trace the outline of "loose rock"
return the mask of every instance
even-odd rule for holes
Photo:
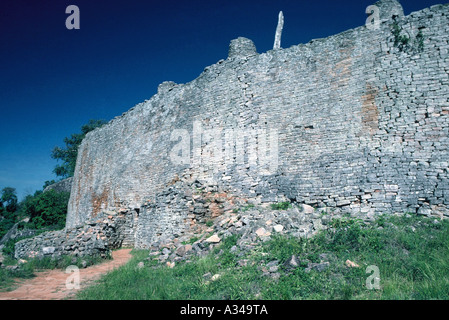
[[[205,241],[209,243],[218,243],[222,240],[215,234],[213,235],[207,239]]]

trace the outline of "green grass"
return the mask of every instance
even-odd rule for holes
[[[343,299],[449,299],[449,221],[441,221],[436,224],[430,219],[415,217],[386,217],[378,220],[378,224],[368,226],[358,220],[344,219],[333,221],[331,229],[320,232],[317,236],[311,239],[296,239],[283,236],[277,236],[261,244],[243,257],[238,257],[229,250],[238,241],[235,236],[226,239],[206,257],[194,259],[191,263],[179,263],[173,269],[163,266],[157,266],[156,261],[147,261],[148,250],[133,250],[133,258],[128,264],[105,275],[97,284],[79,292],[78,299],[136,299],[140,300],[203,299]],[[282,266],[280,269],[281,277],[277,280],[262,275],[261,266],[272,260],[279,260],[282,265],[292,254],[300,256],[302,261],[319,262],[321,253],[328,253],[330,265],[328,269],[320,273],[314,270],[306,273],[304,265],[289,273]],[[368,266],[378,266],[380,273],[380,290],[369,290],[366,286],[366,280],[371,274],[366,272]],[[215,281],[208,281],[202,277],[207,273],[222,275]],[[349,268],[344,264],[347,259],[359,264],[360,268]],[[248,259],[248,266],[237,268],[236,262],[241,259]],[[145,261],[145,268],[137,269],[137,263]]]
[[[286,210],[292,207],[291,203],[289,202],[281,202],[279,203],[275,203],[270,205],[272,210]]]

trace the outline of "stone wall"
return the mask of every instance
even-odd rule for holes
[[[71,191],[72,184],[73,180],[73,177],[68,177],[70,178],[67,178],[55,183],[48,186],[42,191],[44,192],[48,192],[46,191],[54,190],[57,192],[66,192],[70,193]]]
[[[81,226],[106,210],[128,210],[132,227],[127,238],[139,247],[147,247],[165,235],[189,228],[190,207],[202,208],[191,197],[192,186],[197,182],[206,187],[215,188],[229,199],[239,198],[259,203],[287,200],[322,208],[346,211],[362,215],[402,212],[449,215],[449,5],[434,6],[404,17],[400,5],[394,0],[384,0],[377,3],[381,11],[382,22],[376,31],[363,26],[323,39],[314,40],[308,43],[258,54],[252,41],[241,37],[231,42],[228,58],[206,68],[197,79],[185,84],[163,82],[156,95],[100,128],[88,133],[80,146],[68,210],[67,229]],[[400,42],[394,29],[410,39],[407,44]]]
[[[103,212],[95,218],[87,220],[84,225],[71,228],[43,233],[35,237],[19,241],[15,246],[15,259],[23,259],[49,257],[56,259],[65,256],[73,256],[77,257],[92,256],[100,256],[104,258],[108,257],[113,249],[134,245],[134,232],[128,232],[133,229],[132,212],[123,211],[119,213],[115,212]],[[127,238],[131,235],[132,239]]]

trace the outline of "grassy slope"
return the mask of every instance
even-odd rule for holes
[[[238,241],[235,236],[226,239],[206,257],[196,259],[190,263],[179,263],[172,269],[165,266],[156,267],[157,262],[145,260],[148,256],[148,250],[133,250],[134,257],[128,264],[106,275],[95,285],[80,292],[77,297],[81,299],[183,299],[276,299],[449,299],[449,222],[416,217],[390,217],[379,219],[374,225],[368,226],[356,220],[344,219],[333,222],[333,228],[322,232],[312,239],[295,239],[284,236],[278,236],[261,244],[245,256],[239,257],[229,249]],[[282,265],[291,255],[299,255],[302,261],[319,262],[321,253],[328,253],[330,267],[323,272],[311,271],[306,273],[304,265],[290,272],[280,267],[281,277],[277,280],[262,275],[261,267],[271,260],[279,260]],[[380,290],[367,290],[366,281],[372,272],[366,273],[367,266],[378,266],[380,273]],[[209,272],[213,275],[220,274],[220,279],[213,281],[203,279],[203,275]],[[357,263],[360,268],[349,268],[344,264],[347,259]],[[236,262],[242,259],[249,259],[249,264],[244,267],[237,267]],[[144,260],[146,267],[139,269],[136,264]]]

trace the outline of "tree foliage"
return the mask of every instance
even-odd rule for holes
[[[2,189],[0,198],[1,206],[8,213],[13,213],[17,210],[18,204],[18,200],[16,192],[16,189],[11,187],[6,187]]]
[[[18,207],[17,197],[15,188],[6,187],[1,190],[0,196],[0,240],[14,224],[16,221],[16,211]]]
[[[70,193],[66,192],[59,192],[52,190],[45,192],[38,190],[32,195],[28,195],[18,203],[16,193],[14,188],[7,187],[2,190],[0,194],[0,240],[17,222],[26,217],[30,218],[29,222],[25,226],[32,229],[40,229],[44,228],[53,229],[62,229],[65,225],[66,216]],[[44,188],[52,182],[50,181],[45,183]]]
[[[34,228],[39,229],[45,227],[50,227],[50,226],[61,229],[65,226],[65,221],[67,212],[68,202],[70,197],[70,193],[64,192],[58,192],[53,189],[43,193],[38,191],[34,196],[29,195],[22,201],[22,208],[23,214],[30,217],[30,222]]]
[[[69,137],[64,138],[65,147],[55,147],[52,151],[51,158],[62,161],[62,164],[58,164],[53,171],[56,175],[63,178],[67,178],[73,176],[74,174],[78,152],[78,148],[87,133],[91,131],[104,125],[107,122],[103,120],[90,120],[89,122],[81,127],[81,133],[77,133],[73,134]]]

